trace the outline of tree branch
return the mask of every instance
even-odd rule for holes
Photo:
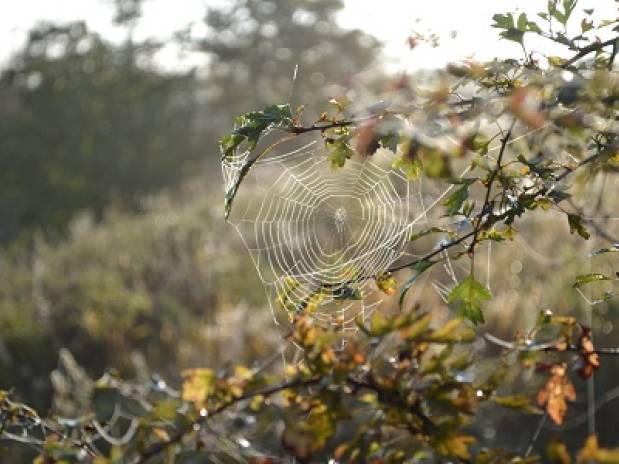
[[[303,379],[299,379],[283,383],[267,388],[243,394],[243,395],[228,402],[222,404],[210,411],[205,415],[200,415],[200,417],[191,423],[189,427],[180,430],[175,434],[170,437],[168,441],[155,443],[141,451],[139,456],[134,462],[137,464],[144,464],[151,458],[161,453],[171,446],[180,442],[187,435],[194,431],[194,427],[201,425],[211,418],[223,412],[229,408],[243,401],[259,396],[269,397],[282,391],[293,388],[301,388],[317,384],[323,378],[319,378]]]
[[[485,340],[489,341],[495,345],[508,349],[515,349],[521,352],[574,352],[581,353],[581,348],[576,345],[571,344],[561,350],[554,342],[546,342],[525,346],[520,345],[508,341],[486,332],[483,336]],[[600,355],[619,355],[619,347],[604,347],[600,348],[596,348],[590,352]]]
[[[619,36],[604,42],[596,42],[589,45],[579,50],[579,52],[560,66],[561,68],[565,69],[570,67],[576,62],[589,54],[600,50],[604,48],[612,45],[613,47],[617,46],[615,45],[619,40]],[[614,59],[615,52],[613,51],[612,59]]]

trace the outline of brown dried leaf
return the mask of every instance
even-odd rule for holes
[[[582,378],[590,378],[595,369],[599,368],[600,364],[599,356],[596,352],[591,337],[591,330],[587,327],[582,326],[582,333],[579,340],[579,345],[581,358],[584,364],[579,373]]]
[[[576,398],[576,392],[573,385],[567,376],[567,367],[565,363],[561,363],[551,367],[550,372],[550,377],[542,389],[538,392],[537,401],[540,407],[544,407],[553,422],[558,425],[562,425],[567,408],[567,401],[574,401]]]
[[[374,154],[379,147],[379,141],[377,137],[377,121],[373,119],[362,124],[359,128],[357,134],[356,151],[363,156],[368,156]]]

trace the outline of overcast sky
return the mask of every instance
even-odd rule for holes
[[[518,53],[517,44],[499,40],[496,31],[490,27],[492,14],[499,12],[513,11],[519,8],[533,16],[545,7],[546,0],[477,0],[473,1],[447,0],[347,0],[347,5],[339,18],[342,26],[359,28],[373,34],[386,43],[387,54],[393,58],[394,66],[402,69],[429,68],[443,65],[447,62],[469,57],[481,60]],[[123,37],[122,31],[112,25],[110,0],[19,0],[5,6],[0,17],[0,62],[5,62],[9,55],[20,47],[32,25],[42,20],[61,21],[84,19],[90,27],[109,38],[118,40]],[[144,16],[136,33],[137,38],[152,36],[165,40],[175,31],[192,22],[200,23],[206,5],[220,4],[226,0],[153,0],[145,3]],[[442,39],[441,46],[436,49],[423,45],[410,52],[406,46],[406,37],[411,30],[436,32]],[[596,17],[613,18],[617,16],[617,3],[613,0],[580,0],[578,9],[596,8]],[[177,51],[169,46],[162,56],[164,64],[172,67],[178,65]],[[544,50],[545,43],[534,43],[534,48]],[[572,26],[578,30],[580,20],[576,17]],[[457,32],[456,36],[452,39],[452,31]]]

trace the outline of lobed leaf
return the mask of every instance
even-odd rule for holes
[[[452,303],[459,301],[461,305],[460,307],[461,314],[475,324],[484,323],[484,318],[480,306],[482,301],[492,300],[492,296],[488,289],[480,283],[475,280],[471,273],[457,286],[452,290],[448,297],[448,303]]]

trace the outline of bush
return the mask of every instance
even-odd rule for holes
[[[0,259],[5,277],[0,284],[0,323],[3,328],[0,363],[0,378],[5,388],[13,387],[39,407],[48,407],[50,399],[49,373],[57,365],[57,351],[63,347],[69,349],[92,375],[100,375],[107,366],[114,366],[123,371],[132,371],[130,354],[137,350],[145,355],[151,368],[174,374],[179,366],[202,364],[205,359],[223,363],[233,359],[250,359],[269,350],[270,317],[266,312],[254,310],[264,305],[264,294],[257,283],[248,258],[238,241],[226,239],[229,233],[220,217],[220,210],[212,200],[219,190],[198,188],[194,185],[177,194],[163,194],[146,201],[145,213],[137,215],[110,210],[102,224],[96,224],[87,213],[72,222],[69,239],[59,244],[50,244],[40,239],[32,253],[4,252]],[[264,327],[263,334],[239,332],[238,323],[249,317],[257,327]]]

